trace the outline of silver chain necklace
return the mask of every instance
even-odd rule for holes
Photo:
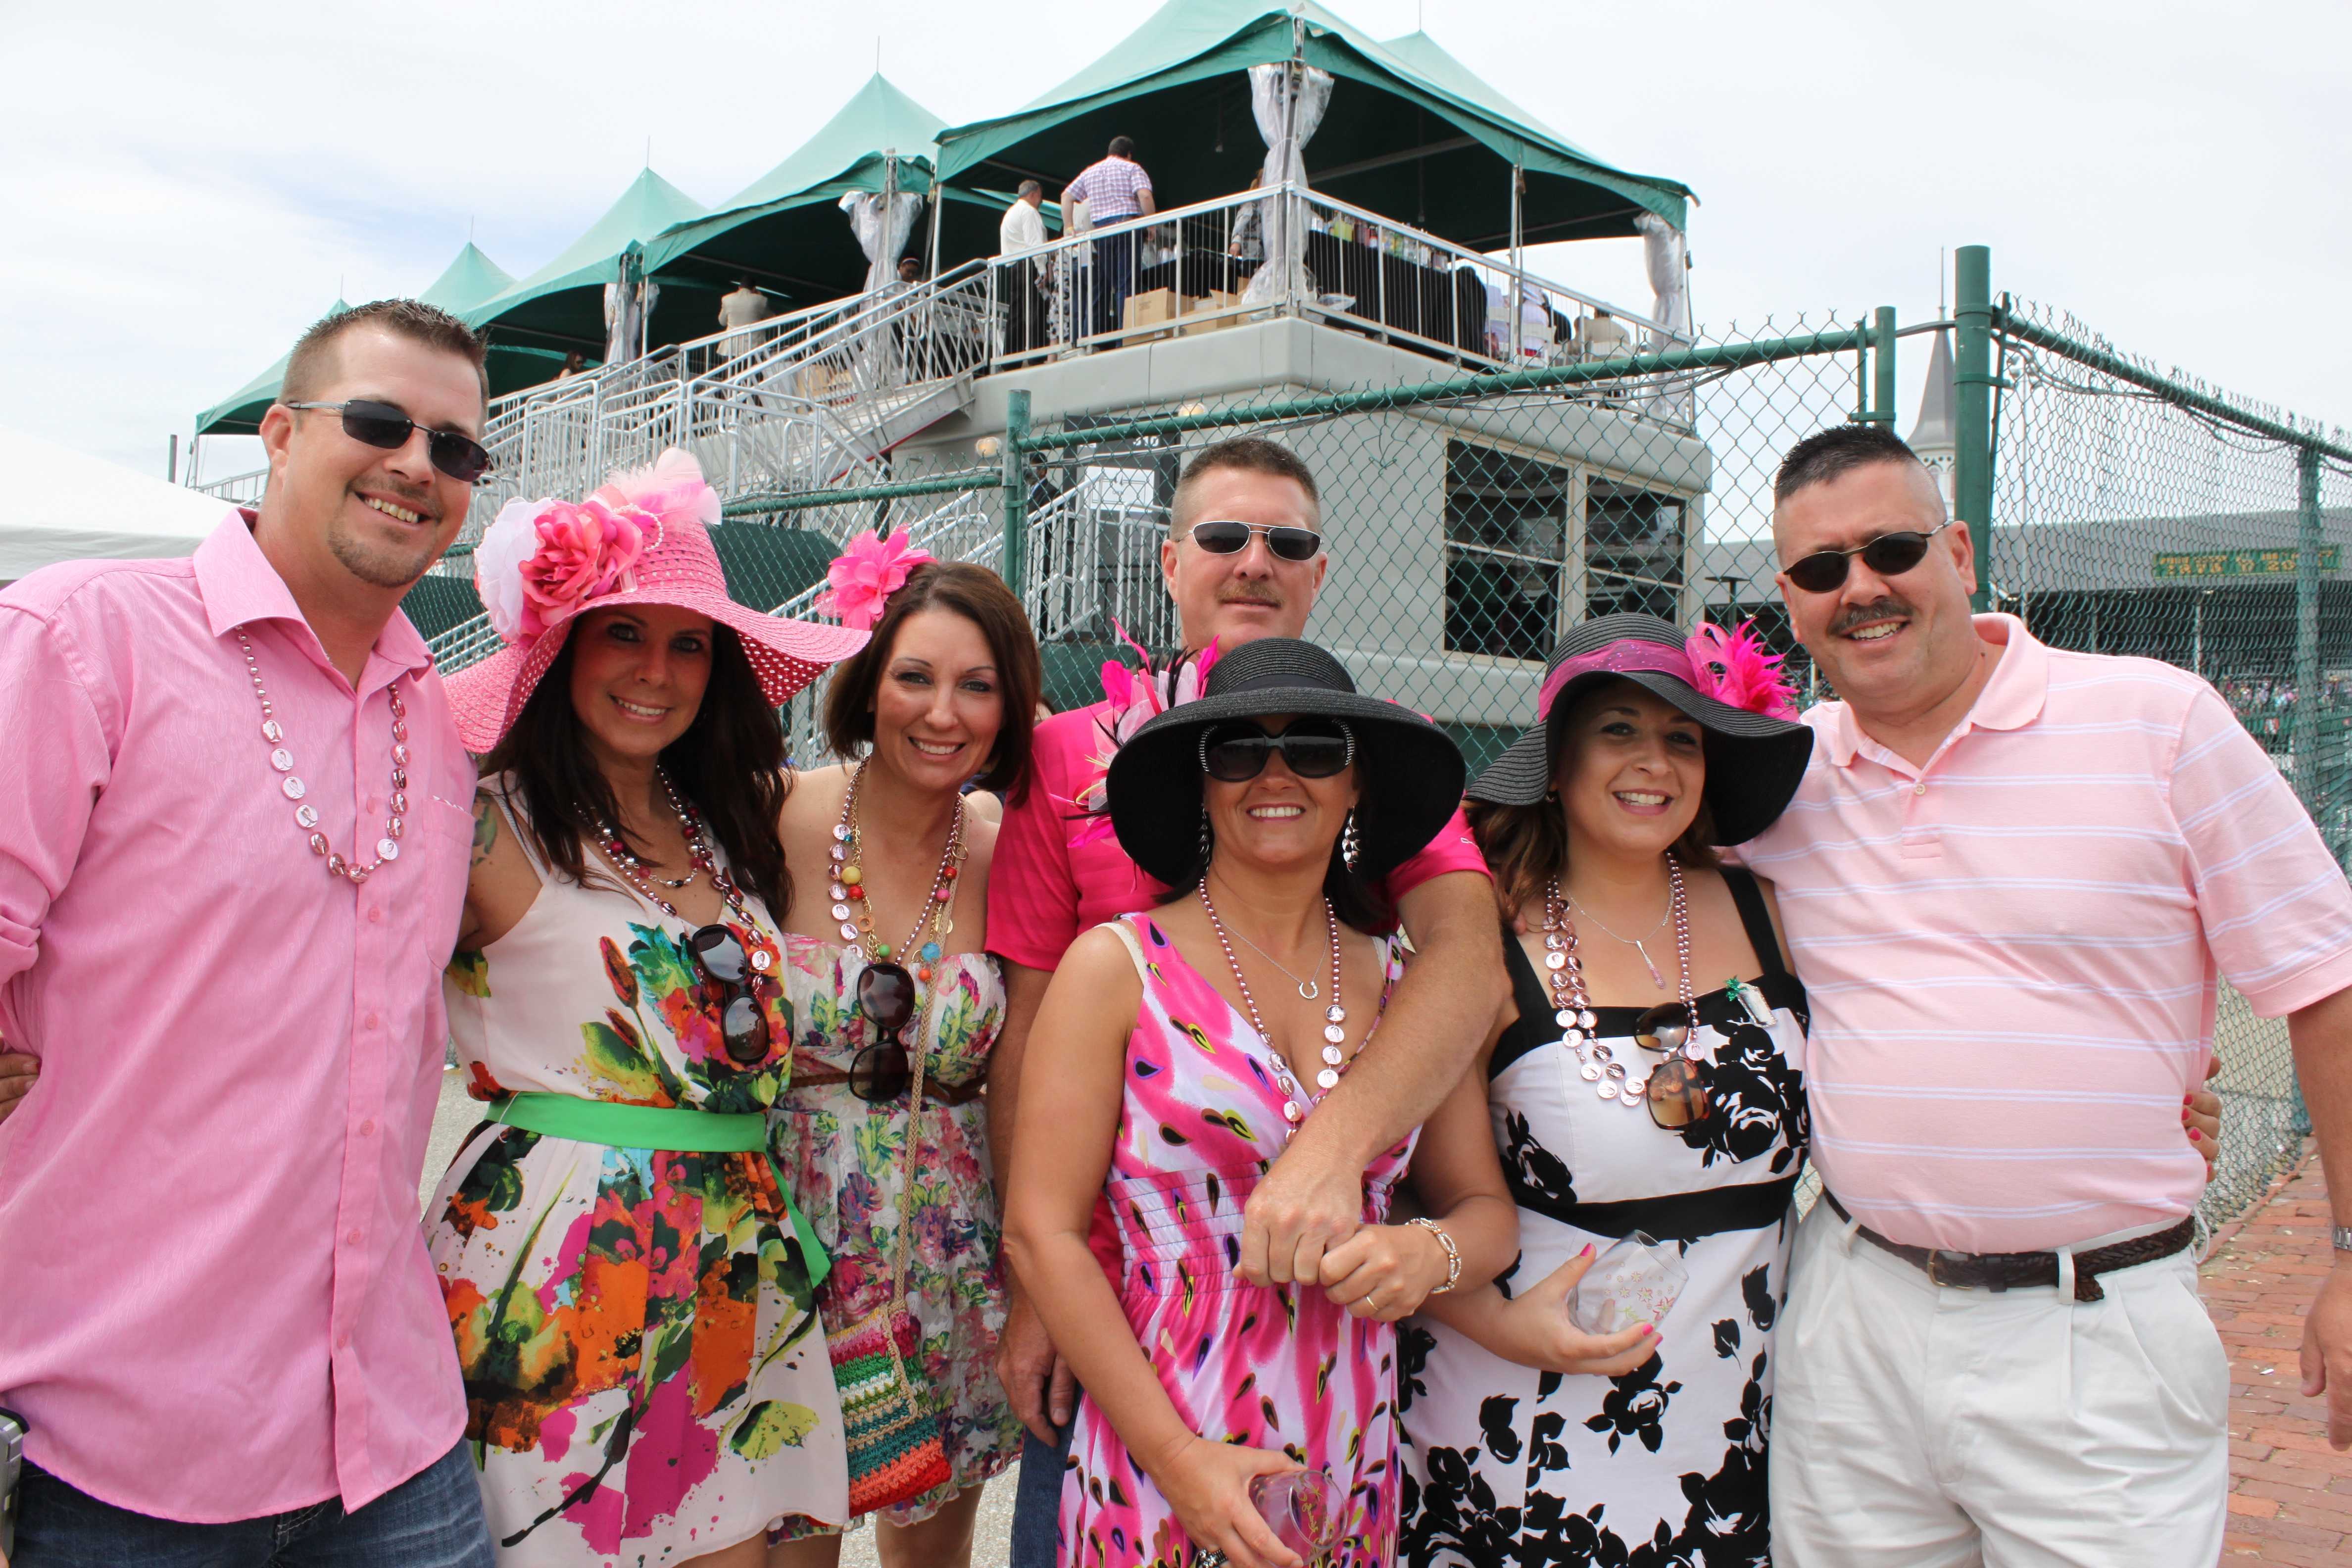
[[[1601,920],[1591,909],[1570,895],[1566,898],[1567,904],[1580,912],[1594,926],[1622,944],[1633,946],[1644,963],[1654,984],[1664,990],[1665,984],[1664,977],[1657,963],[1646,951],[1645,941],[1654,938],[1675,915],[1680,889],[1677,882],[1671,879],[1666,908],[1651,931],[1639,938],[1628,937],[1616,931]],[[1674,864],[1669,857],[1670,870]]]
[[[1268,952],[1242,932],[1234,931],[1230,933],[1247,945],[1294,984],[1301,999],[1311,1000],[1319,999],[1321,993],[1318,984],[1311,979],[1303,979],[1282,964]]]
[[[1336,1087],[1349,1064],[1344,1050],[1346,1013],[1339,995],[1340,948],[1336,916],[1328,899],[1323,900],[1328,943],[1332,1000],[1325,1011],[1324,1045],[1320,1052],[1323,1065],[1317,1074],[1317,1089],[1310,1095],[1303,1092],[1280,1048],[1271,1039],[1228,938],[1228,931],[1213,905],[1204,879],[1196,893],[1213,930],[1254,1028],[1264,1042],[1284,1099],[1283,1114],[1288,1126],[1295,1129],[1310,1109]]]

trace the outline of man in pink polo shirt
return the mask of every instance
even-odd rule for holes
[[[1286,1149],[1246,1204],[1241,1271],[1276,1282],[1318,1279],[1321,1254],[1358,1228],[1365,1164],[1426,1118],[1459,1078],[1507,992],[1491,880],[1459,813],[1430,845],[1390,877],[1387,886],[1417,955],[1383,1017],[1381,1053],[1349,1074]],[[1140,871],[1108,834],[1088,834],[1075,800],[1100,777],[1108,701],[1053,717],[1036,729],[1027,790],[1005,813],[990,886],[989,949],[1004,961],[1009,1009],[989,1072],[992,1163],[1008,1169],[1020,1065],[1037,1005],[1066,947],[1091,925],[1152,906],[1165,889]],[[1221,441],[1194,455],[1176,488],[1160,561],[1187,649],[1228,648],[1261,637],[1301,637],[1328,563],[1321,544],[1318,494],[1310,469],[1285,446],[1245,436]],[[1063,1467],[1054,1442],[1073,1414],[1071,1384],[1016,1285],[997,1362],[1013,1407],[1029,1427],[1013,1525],[1013,1568],[1049,1568]],[[1107,1268],[1117,1267],[1117,1240],[1105,1235]]]
[[[56,565],[0,591],[0,1030],[39,1070],[0,1129],[0,1402],[28,1426],[15,1566],[488,1568],[493,1555],[462,1434],[467,1410],[449,1329],[417,1219],[416,1190],[446,1040],[438,975],[455,940],[471,839],[473,775],[424,644],[397,602],[457,533],[486,458],[483,345],[453,317],[411,301],[383,301],[320,321],[299,342],[261,430],[271,474],[258,514],[231,511],[189,559]]]
[[[1813,436],[1788,453],[1774,486],[1779,582],[1796,632],[1842,699],[1811,710],[1815,758],[1795,801],[1743,858],[1777,884],[1789,942],[1813,1007],[1807,1068],[1814,1162],[1825,1191],[1801,1228],[1780,1342],[1771,1492],[1776,1561],[1810,1565],[2211,1564],[2225,1519],[2228,1363],[2198,1296],[2189,1215],[2206,1173],[2179,1119],[2211,1054],[2219,975],[2263,1016],[2285,1016],[2325,1160],[2352,1204],[2352,889],[2275,768],[2204,680],[2165,663],[2052,649],[2010,616],[1969,616],[1974,542],[1921,464],[1893,434],[1858,424]],[[2352,1441],[2352,1268],[2324,1281],[2305,1330],[2306,1385],[2331,1391],[2330,1440]]]

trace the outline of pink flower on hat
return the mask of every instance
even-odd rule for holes
[[[633,566],[661,527],[656,516],[632,508],[617,508],[600,493],[579,504],[549,499],[508,503],[477,548],[477,586],[495,630],[509,643],[535,637],[593,598],[634,586]]]
[[[885,539],[870,529],[852,538],[845,551],[830,563],[827,574],[828,589],[814,600],[817,613],[835,617],[845,626],[869,631],[880,619],[887,598],[904,584],[916,566],[934,560],[929,552],[914,546],[904,534]]]

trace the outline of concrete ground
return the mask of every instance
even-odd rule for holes
[[[478,1122],[480,1107],[464,1093],[464,1074],[451,1069],[444,1074],[440,1098],[420,1189],[420,1205],[426,1201],[468,1131]],[[991,1484],[984,1493],[976,1534],[973,1568],[1007,1568],[1013,1485],[1011,1474]],[[852,1531],[846,1541],[840,1559],[844,1568],[878,1568],[873,1531],[869,1529]]]

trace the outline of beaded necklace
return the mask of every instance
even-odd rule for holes
[[[1596,1037],[1597,1021],[1582,971],[1578,935],[1556,878],[1546,886],[1545,962],[1556,1024],[1562,1031],[1561,1044],[1578,1056],[1582,1079],[1594,1084],[1600,1099],[1619,1100],[1627,1107],[1643,1108],[1652,1069],[1643,1066],[1635,1051],[1632,1066],[1618,1059],[1614,1048]],[[1679,962],[1678,997],[1690,1026],[1689,1037],[1675,1054],[1693,1062],[1703,1059],[1696,1042],[1697,1018],[1691,976],[1691,941],[1685,885],[1678,863],[1669,855],[1667,861],[1670,894],[1668,917],[1673,922]]]
[[[357,886],[386,864],[398,859],[408,805],[406,766],[410,759],[404,702],[395,685],[389,692],[392,742],[388,817],[383,836],[376,843],[374,858],[363,864],[359,861],[356,844],[351,860],[334,851],[326,835],[319,830],[320,814],[305,799],[307,784],[293,770],[297,760],[284,743],[285,734],[268,698],[247,633],[241,626],[235,630],[263,717],[259,729],[263,739],[271,748],[268,759],[272,769],[281,775],[280,791],[294,806],[293,816],[298,828],[305,832],[313,853],[324,858],[326,872]]]
[[[658,879],[661,886],[677,889],[694,879],[696,874],[709,874],[715,889],[747,929],[755,929],[740,889],[727,872],[718,868],[697,813],[680,796],[664,770],[657,767],[655,773],[683,828],[691,868],[688,876],[677,881]],[[673,918],[684,918],[675,905],[656,889],[656,881],[641,859],[629,849],[621,834],[604,819],[583,809],[581,813],[591,820],[601,849],[646,900]],[[765,968],[766,955],[756,952],[752,956],[754,967]]]
[[[939,867],[909,934],[897,949],[878,938],[872,913],[871,900],[864,884],[862,843],[856,806],[866,763],[861,761],[851,775],[840,819],[832,831],[835,841],[829,851],[831,911],[843,940],[865,952],[869,963],[892,961],[894,952],[916,956],[915,978],[928,984],[943,950],[942,940],[953,931],[951,903],[964,850],[965,803],[958,796]],[[934,933],[925,942],[927,929]]]
[[[1329,950],[1330,1004],[1325,1010],[1323,1065],[1316,1076],[1317,1089],[1310,1095],[1303,1093],[1281,1050],[1274,1046],[1203,879],[1197,894],[1210,921],[1254,1028],[1265,1043],[1277,1083],[1285,1098],[1283,1115],[1293,1129],[1336,1087],[1350,1062],[1343,1051],[1346,1015],[1340,994],[1340,947],[1336,917],[1328,899],[1323,900]]]

